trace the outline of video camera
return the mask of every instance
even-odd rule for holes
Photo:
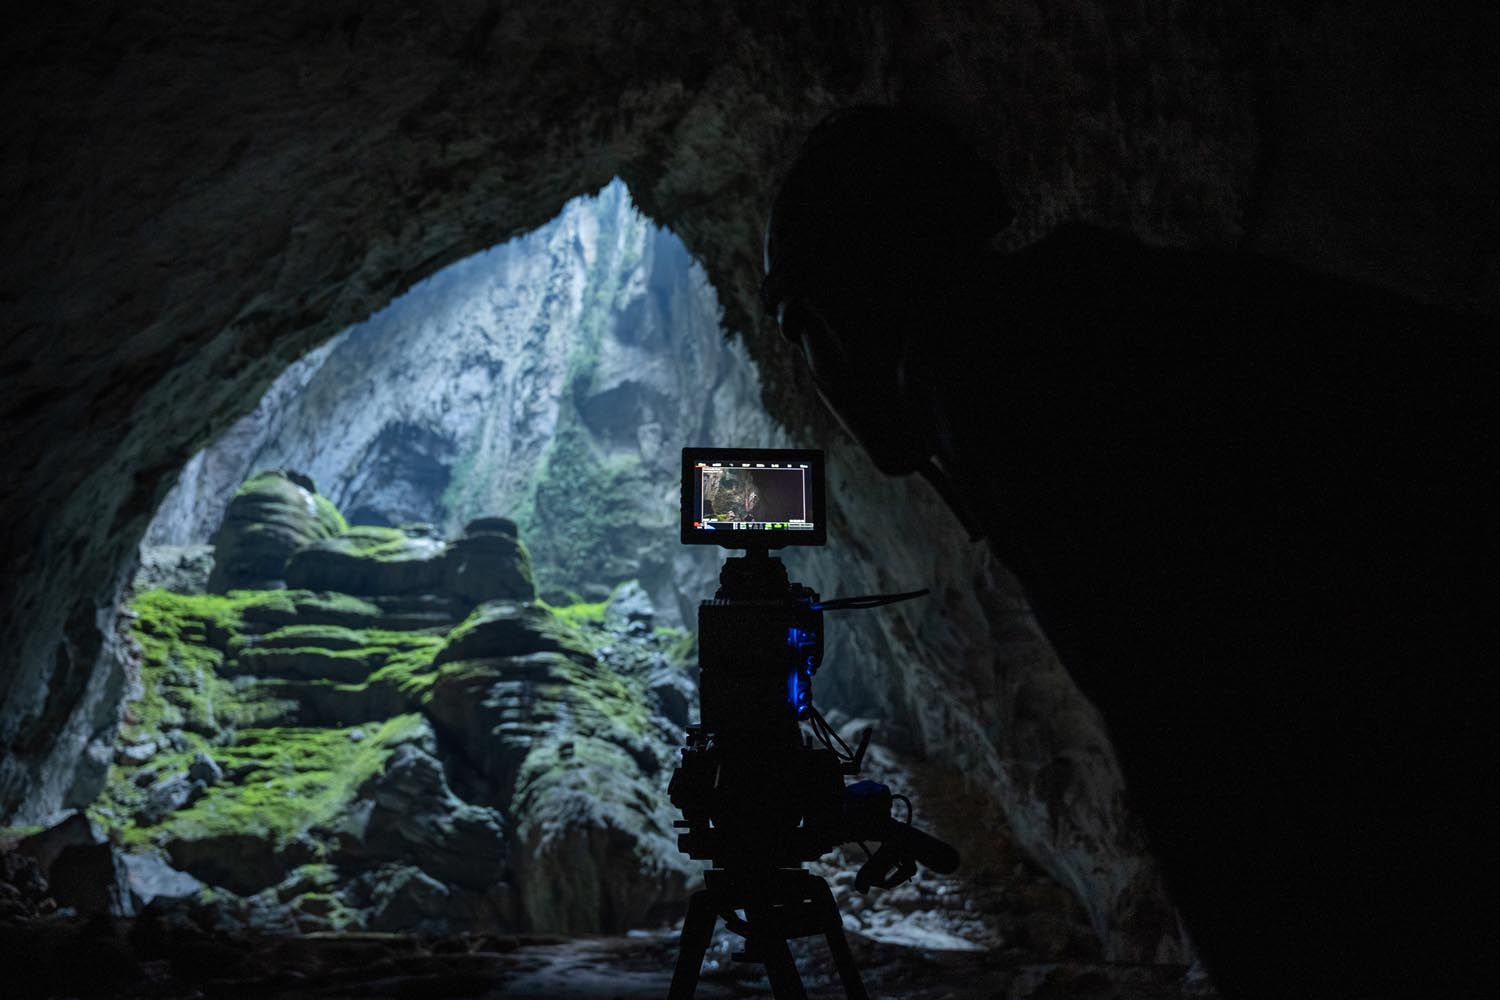
[[[775,997],[804,996],[785,941],[789,937],[826,933],[848,995],[855,1000],[865,995],[844,938],[840,915],[825,882],[800,868],[844,843],[880,842],[856,876],[856,888],[892,887],[914,876],[917,862],[944,874],[956,870],[960,859],[952,847],[911,826],[911,803],[876,781],[844,782],[860,770],[871,732],[852,751],[813,705],[812,683],[823,656],[823,611],[879,606],[924,595],[927,591],[823,601],[810,588],[789,581],[785,567],[769,550],[787,545],[824,545],[827,525],[823,453],[814,450],[685,448],[682,455],[681,540],[686,544],[713,544],[746,552],[725,562],[714,599],[702,601],[699,612],[700,722],[691,727],[668,793],[681,813],[679,847],[692,858],[712,861],[703,890],[690,900],[671,1000],[691,998],[716,917],[749,942],[738,958],[766,963]],[[891,816],[895,800],[906,801],[906,821]]]

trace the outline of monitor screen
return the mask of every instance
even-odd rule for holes
[[[826,524],[823,506],[823,453],[815,450],[776,449],[689,448],[683,449],[682,541],[687,544],[715,544],[730,548],[771,548],[789,545],[822,545],[826,539]]]

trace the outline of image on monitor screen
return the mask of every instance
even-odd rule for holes
[[[700,517],[704,524],[733,523],[760,526],[775,524],[805,524],[810,522],[805,485],[806,468],[738,468],[721,466],[702,468],[701,504]]]
[[[808,449],[749,449],[685,448],[683,452],[682,539],[686,544],[717,544],[732,548],[779,547],[785,545],[822,545],[825,537],[821,508],[823,501],[822,452]]]

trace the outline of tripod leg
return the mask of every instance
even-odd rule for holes
[[[765,905],[751,909],[747,908],[746,914],[760,959],[764,962],[773,997],[777,1000],[807,1000],[807,996],[790,951],[780,923],[776,918],[772,906]]]
[[[815,892],[818,908],[822,909],[825,935],[848,1000],[868,1000],[868,996],[849,946],[838,907],[827,884],[819,880],[820,884]]]
[[[715,908],[710,897],[710,891],[705,889],[694,893],[690,898],[679,942],[679,954],[667,1000],[692,1000],[695,994],[703,960],[711,942],[716,916]]]

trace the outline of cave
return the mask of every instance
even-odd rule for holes
[[[1018,252],[1075,220],[1198,260],[1234,251],[1336,282],[1350,308],[1415,310],[1431,362],[1450,350],[1450,327],[1491,333],[1500,308],[1500,213],[1493,191],[1495,14],[1474,9],[1439,19],[1401,4],[1116,5],[1094,3],[834,4],[806,10],[748,5],[445,5],[66,5],[24,10],[7,31],[3,390],[5,573],[0,649],[0,810],[5,961],[37,995],[192,995],[195,989],[294,994],[333,985],[349,994],[661,996],[672,973],[677,889],[624,892],[640,913],[533,911],[475,932],[423,922],[421,880],[411,880],[411,918],[347,934],[327,927],[315,861],[226,832],[193,861],[200,880],[248,897],[305,868],[306,927],[269,937],[133,913],[128,885],[40,881],[63,847],[122,877],[129,847],[76,820],[101,806],[140,692],[138,619],[122,614],[142,574],[206,576],[204,554],[184,550],[214,530],[243,481],[247,500],[334,509],[318,533],[430,554],[459,547],[527,555],[539,605],[578,610],[568,628],[631,630],[630,602],[649,607],[665,659],[714,579],[714,561],[675,545],[671,509],[631,524],[632,552],[563,543],[537,525],[536,477],[472,479],[472,438],[438,434],[421,418],[391,420],[334,448],[288,432],[274,448],[266,418],[312,385],[326,359],[376,344],[403,306],[541,234],[580,197],[629,200],[662,267],[647,274],[616,330],[645,330],[670,274],[696,274],[698,336],[720,365],[697,372],[698,403],[731,398],[736,412],[693,417],[724,440],[697,443],[658,417],[677,401],[630,377],[569,397],[561,428],[539,427],[516,470],[579,441],[610,462],[696,443],[817,446],[829,455],[829,545],[787,558],[796,576],[835,596],[931,587],[931,598],[837,623],[817,691],[839,723],[877,725],[877,762],[907,777],[925,818],[972,862],[951,882],[926,881],[850,917],[860,961],[889,996],[1259,996],[1471,995],[1484,949],[1456,919],[1469,841],[1424,838],[1392,883],[1432,917],[1418,936],[1376,888],[1324,904],[1319,940],[1284,962],[1260,912],[1191,930],[1211,891],[1162,871],[1173,845],[1139,815],[1157,804],[1124,739],[1132,723],[1087,699],[1004,559],[969,538],[941,495],[916,476],[888,476],[822,405],[810,375],[759,303],[765,217],[807,132],[830,112],[862,104],[914,108],[943,121],[1000,173],[1017,216],[993,249]],[[1483,679],[1443,680],[1455,717],[1418,721],[1399,748],[1448,771],[1393,773],[1388,817],[1405,831],[1436,788],[1475,795],[1471,714],[1493,699]],[[448,785],[454,829],[475,821],[498,774],[455,765],[456,748],[401,740],[385,720],[348,743],[400,790]],[[735,974],[702,983],[699,995],[769,995],[758,978]],[[942,943],[976,911],[1006,934]],[[499,356],[474,359],[473,378],[491,387],[512,376]],[[843,995],[811,952],[806,973],[817,995]],[[1395,758],[1385,746],[1350,753],[1350,770]],[[1242,943],[1198,961],[1226,926]],[[1297,846],[1270,844],[1264,856],[1293,866]],[[1389,952],[1407,946],[1425,957],[1391,970]],[[241,458],[287,470],[263,480]],[[484,866],[482,849],[453,863]]]

